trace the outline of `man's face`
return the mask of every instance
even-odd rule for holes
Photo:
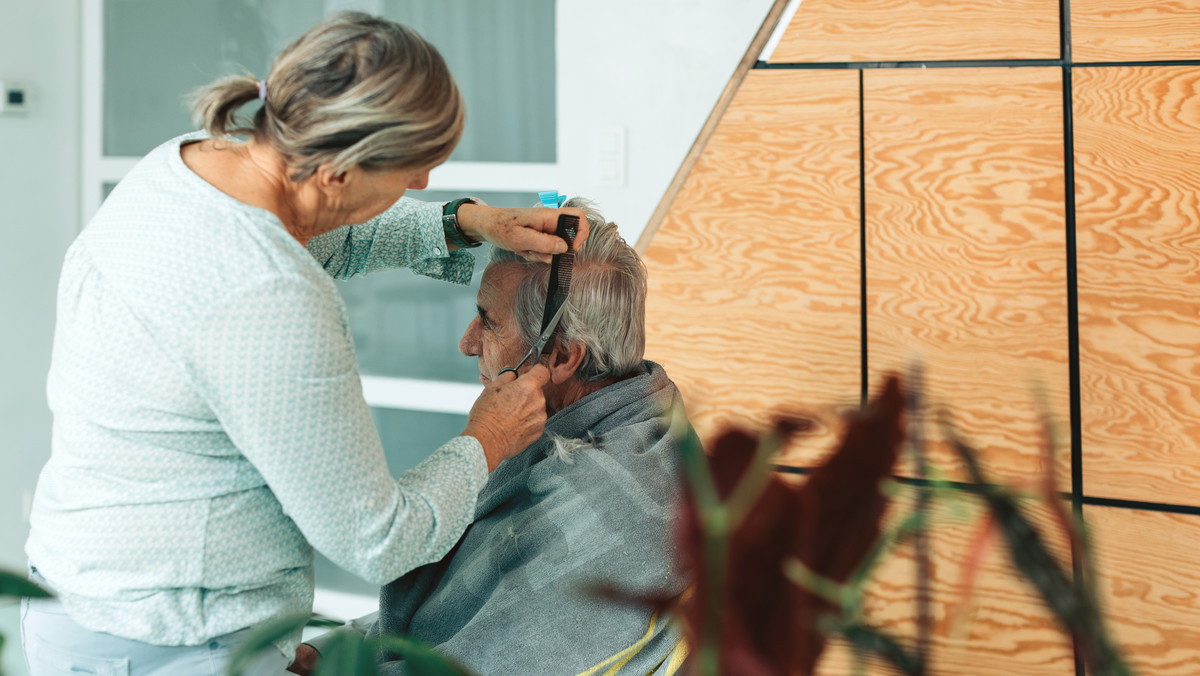
[[[468,326],[459,344],[460,353],[477,357],[481,383],[486,385],[496,377],[500,370],[514,366],[521,360],[529,346],[524,343],[512,314],[513,303],[517,287],[524,275],[524,266],[516,264],[489,265],[485,270],[477,297],[477,315]],[[522,368],[522,372],[531,367],[528,361]]]

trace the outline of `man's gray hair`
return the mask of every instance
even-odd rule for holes
[[[564,206],[582,209],[588,218],[589,238],[576,252],[568,299],[555,339],[569,343],[579,341],[586,347],[584,359],[577,372],[577,377],[584,381],[599,381],[623,378],[637,372],[642,366],[645,344],[645,302],[647,290],[647,272],[639,256],[620,235],[616,224],[606,221],[589,200],[572,197]],[[526,345],[532,345],[537,339],[544,310],[550,270],[550,264],[527,261],[514,253],[493,247],[488,265],[515,264],[525,266],[527,273],[517,287],[513,313]]]
[[[262,85],[252,75],[229,76],[197,90],[192,95],[193,117],[214,138],[246,133],[274,148],[288,161],[293,181],[305,181],[326,161],[339,173],[356,166],[366,169],[426,169],[445,162],[459,141],[465,124],[465,105],[440,53],[412,29],[384,18],[349,11],[331,14],[285,49],[276,60]],[[263,103],[248,126],[235,117],[240,107],[262,97]]]

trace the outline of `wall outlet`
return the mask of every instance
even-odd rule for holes
[[[0,81],[0,115],[13,116],[26,114],[29,107],[29,92],[23,85],[10,81]]]

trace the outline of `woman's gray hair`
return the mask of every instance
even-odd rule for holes
[[[465,107],[459,91],[440,53],[413,30],[392,21],[358,12],[339,12],[326,18],[284,50],[275,61],[265,82],[265,99],[248,127],[235,119],[238,108],[260,97],[260,83],[251,75],[226,77],[192,93],[193,118],[215,139],[245,133],[277,150],[288,162],[294,182],[307,179],[326,161],[339,173],[358,165],[365,169],[428,169],[445,161],[460,140],[465,122]]]
[[[586,212],[589,228],[588,240],[576,251],[566,308],[554,339],[569,343],[579,341],[585,346],[585,357],[576,374],[582,381],[598,381],[623,378],[637,372],[642,366],[645,344],[645,301],[647,289],[646,269],[639,256],[621,237],[615,224],[606,221],[588,199],[572,198],[563,206],[578,208]],[[518,285],[514,302],[514,316],[526,345],[532,345],[537,339],[546,300],[550,266],[545,263],[527,261],[514,253],[493,247],[489,259],[489,265],[518,264],[527,267],[527,273]]]

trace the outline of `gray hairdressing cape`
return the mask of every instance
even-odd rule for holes
[[[678,448],[666,431],[663,413],[681,401],[679,392],[660,365],[646,361],[645,372],[592,393],[550,417],[543,436],[522,453],[498,466],[479,495],[475,520],[453,550],[439,562],[418,568],[381,589],[380,613],[353,621],[348,627],[371,636],[396,634],[418,636],[479,675],[579,674],[650,636],[619,673],[643,675],[655,671],[679,639],[679,630],[660,617],[652,631],[649,609],[613,604],[588,594],[587,585],[600,582],[635,592],[678,594],[684,583],[672,564],[674,543],[669,529],[681,494]],[[595,439],[595,446],[578,451],[566,462],[552,454],[554,435],[571,439]],[[381,653],[381,674],[405,674],[403,663]],[[321,649],[320,638],[308,642]]]

